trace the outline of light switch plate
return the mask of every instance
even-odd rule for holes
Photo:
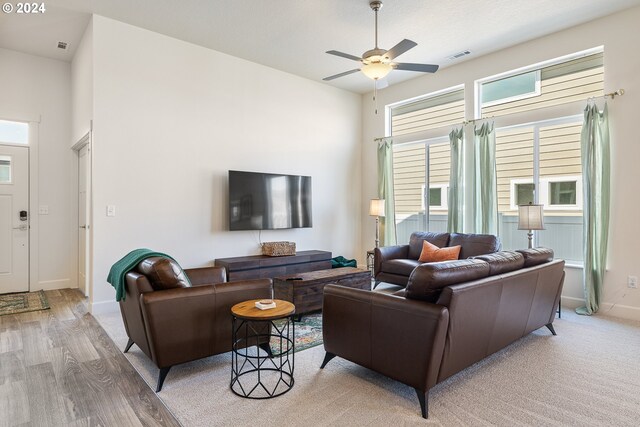
[[[106,215],[109,217],[115,217],[116,215],[116,206],[114,205],[107,205],[107,210]]]
[[[42,205],[40,206],[38,211],[39,215],[48,215],[49,213],[48,206],[46,205]]]

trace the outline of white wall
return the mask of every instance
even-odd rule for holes
[[[72,118],[71,122],[72,130],[72,138],[69,145],[73,145],[89,132],[90,128],[90,123],[93,117],[93,23],[91,18],[75,53],[71,65],[71,82]]]
[[[77,280],[72,265],[74,258],[72,236],[71,173],[74,157],[69,147],[71,114],[70,89],[70,64],[4,49],[0,49],[0,117],[9,120],[39,121],[37,146],[38,166],[37,199],[39,204],[30,206],[32,217],[32,229],[38,231],[38,252],[32,261],[39,263],[39,276],[31,279],[31,290],[77,287]],[[48,205],[49,215],[38,215],[38,206]]]
[[[612,148],[612,197],[609,260],[601,312],[624,317],[640,319],[640,290],[626,288],[627,275],[640,276],[637,244],[640,240],[640,223],[637,219],[640,206],[637,190],[640,174],[637,162],[640,157],[640,142],[636,123],[640,105],[640,57],[629,42],[640,38],[640,8],[636,7],[601,19],[453,66],[442,69],[433,75],[426,75],[378,92],[378,101],[381,106],[464,83],[466,87],[466,116],[473,119],[473,80],[602,45],[605,47],[605,92],[611,92],[621,88],[625,88],[625,95],[609,102]],[[376,177],[376,154],[374,138],[384,136],[384,114],[374,115],[370,93],[362,97],[363,109],[363,176]],[[366,215],[365,207],[369,199],[377,196],[376,180],[372,178],[362,180],[362,247],[372,247],[376,222]],[[563,303],[575,306],[582,300],[582,269],[567,269]]]
[[[93,22],[94,91],[94,289],[92,309],[98,311],[112,308],[115,292],[105,281],[110,265],[133,248],[146,247],[171,254],[185,267],[210,265],[215,258],[259,253],[258,232],[227,232],[227,173],[228,169],[311,175],[313,182],[313,228],[262,232],[262,241],[285,240],[296,241],[298,250],[321,249],[349,257],[357,257],[360,243],[361,157],[360,96],[155,33],[95,15]],[[117,217],[105,217],[108,204],[116,205]]]

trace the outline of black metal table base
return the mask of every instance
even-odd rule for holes
[[[266,399],[279,396],[289,391],[294,385],[294,371],[295,351],[294,336],[295,328],[293,315],[282,319],[260,321],[239,319],[233,316],[233,324],[232,365],[230,387],[233,393],[242,397],[254,399]],[[262,347],[271,344],[271,356]],[[269,329],[262,330],[267,324]]]

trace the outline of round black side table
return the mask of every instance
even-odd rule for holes
[[[271,309],[261,310],[255,307],[255,302],[261,300],[250,300],[236,304],[231,308],[232,316],[232,363],[230,387],[233,393],[242,397],[256,399],[266,399],[279,396],[289,391],[294,386],[294,377],[295,345],[294,341],[295,331],[294,317],[295,307],[292,303],[282,300],[273,300],[277,306]]]

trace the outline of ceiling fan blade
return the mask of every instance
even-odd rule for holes
[[[360,71],[360,69],[355,69],[351,70],[334,75],[324,78],[323,79],[324,81],[328,81],[344,76]]]
[[[363,60],[359,57],[349,54],[333,50],[325,52],[329,54],[360,62]]]
[[[389,86],[387,79],[379,79],[374,81],[377,89],[383,89]]]
[[[393,59],[409,50],[418,44],[408,39],[404,39],[396,45],[389,50],[388,52],[384,55],[390,59]]]
[[[398,63],[394,65],[395,69],[399,70],[414,71],[423,72],[434,73],[438,70],[439,66],[438,65],[428,64],[404,63]]]

